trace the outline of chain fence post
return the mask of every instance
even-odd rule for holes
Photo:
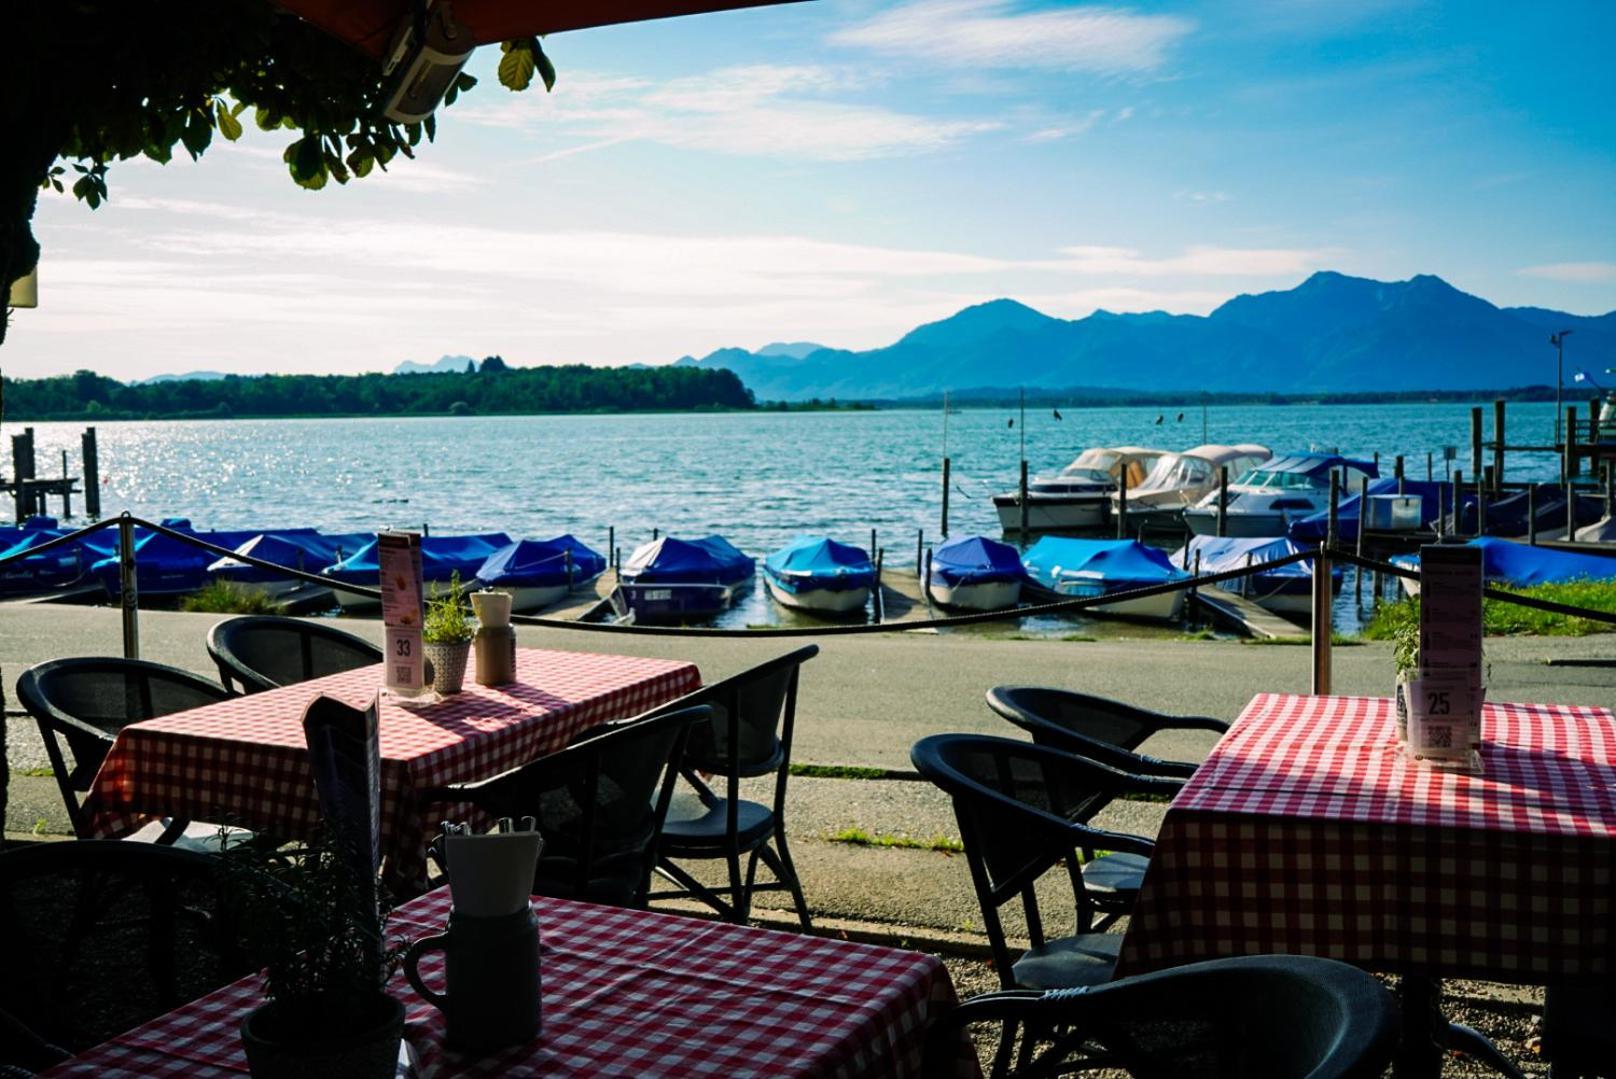
[[[139,659],[139,642],[137,575],[134,542],[133,518],[126,510],[119,519],[120,590],[123,648],[124,658]]]

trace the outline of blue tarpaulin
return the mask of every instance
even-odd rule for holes
[[[965,585],[1023,580],[1025,575],[1019,554],[1012,546],[980,536],[969,536],[945,543],[935,550],[932,557],[931,574],[932,582],[954,587]]]
[[[598,577],[605,569],[606,559],[571,535],[565,534],[548,540],[521,540],[499,548],[484,561],[475,574],[482,584],[493,587],[547,587],[582,583]],[[571,579],[568,578],[568,552],[571,556]]]
[[[209,577],[209,567],[219,556],[177,538],[158,533],[145,533],[134,541],[137,591],[142,594],[182,594],[198,590],[206,584]],[[111,595],[121,595],[120,555],[115,551],[90,565],[90,571],[97,576]],[[202,541],[233,549],[257,533],[247,531],[190,532]]]
[[[1220,573],[1243,568],[1248,564],[1259,565],[1307,550],[1287,537],[1220,537],[1192,536],[1185,549],[1173,557],[1174,564],[1193,572],[1198,554],[1201,574]],[[1296,578],[1306,580],[1312,576],[1312,563],[1310,559],[1265,570],[1262,575],[1269,578]],[[1341,566],[1334,565],[1331,574],[1338,579],[1342,574]]]
[[[868,587],[875,582],[875,566],[866,550],[823,537],[802,537],[769,555],[764,564],[764,572],[780,586],[792,592],[815,590],[843,591]]]
[[[1057,586],[1063,579],[1076,578],[1101,581],[1110,590],[1121,590],[1183,578],[1187,575],[1175,567],[1163,551],[1132,540],[1098,540],[1048,536],[1041,539],[1030,548],[1022,559],[1028,577],[1048,591],[1058,591]]]
[[[288,530],[281,532],[260,533],[234,548],[237,552],[293,569],[315,573],[336,559],[340,541],[347,540],[347,550],[353,550],[371,537],[361,537],[357,544],[354,536],[326,536],[311,530]],[[262,569],[225,557],[212,562],[207,569],[216,576],[241,584],[257,584],[283,581],[287,576],[279,571]]]
[[[503,532],[460,536],[423,536],[421,542],[423,580],[434,582],[447,582],[456,571],[462,580],[469,583],[485,560],[496,550],[512,543],[510,537]],[[373,536],[366,544],[343,560],[322,570],[322,574],[347,583],[374,585],[379,579],[377,539]]]
[[[1421,497],[1421,528],[1430,529],[1438,516],[1441,504],[1452,505],[1452,484],[1406,480],[1403,481],[1403,495]],[[1327,537],[1329,513],[1325,510],[1291,523],[1288,533],[1291,539],[1305,546],[1315,547]],[[1344,542],[1356,540],[1360,513],[1359,497],[1356,491],[1348,497],[1344,491],[1338,505],[1338,539]],[[1398,494],[1398,482],[1394,477],[1372,480],[1367,487],[1370,497]]]
[[[1488,582],[1520,587],[1585,579],[1616,580],[1616,557],[1577,553],[1554,548],[1541,547],[1494,537],[1479,537],[1469,540],[1467,546],[1482,548],[1484,577]],[[1394,557],[1393,562],[1412,568],[1419,568],[1418,555]]]
[[[1269,459],[1253,467],[1264,472],[1283,472],[1300,474],[1310,477],[1327,477],[1330,471],[1343,468],[1352,469],[1372,477],[1379,477],[1378,467],[1373,461],[1350,458],[1335,454],[1295,453]]]
[[[696,540],[682,540],[669,536],[641,546],[622,568],[622,577],[627,582],[646,584],[734,584],[753,577],[756,562],[720,536],[712,535]]]

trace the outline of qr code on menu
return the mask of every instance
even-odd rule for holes
[[[398,666],[395,669],[394,681],[402,683],[407,683],[410,679],[411,672],[409,666]]]
[[[1427,742],[1430,748],[1441,749],[1452,749],[1454,727],[1442,725],[1432,725],[1427,727]]]

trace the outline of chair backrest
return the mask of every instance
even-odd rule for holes
[[[673,703],[679,707],[696,703],[708,705],[712,711],[711,723],[693,728],[684,755],[684,766],[716,775],[750,777],[783,771],[789,762],[800,666],[819,653],[819,645],[810,644],[704,687]]]
[[[1033,945],[1043,944],[1044,936],[1034,884],[1044,873],[1080,848],[1150,855],[1152,844],[1138,837],[1104,831],[1083,823],[1095,802],[1106,802],[1139,784],[1142,780],[1098,763],[1026,742],[983,735],[947,734],[926,737],[912,746],[911,759],[920,774],[950,795],[998,971],[1007,987],[1012,984],[1010,957],[998,909],[1020,896]],[[1070,874],[1077,908],[1086,910],[1080,874]]]
[[[1228,724],[1210,717],[1165,715],[1102,697],[1049,687],[1001,686],[987,691],[987,703],[994,712],[1030,733],[1035,740],[1137,774],[1189,777],[1196,767],[1192,763],[1162,760],[1135,752],[1144,741],[1160,731],[1192,729],[1223,732]]]
[[[468,803],[494,818],[534,816],[545,843],[535,880],[536,893],[621,905],[642,905],[671,796],[678,762],[691,726],[709,720],[710,708],[695,706],[606,725],[561,750],[491,779],[427,790],[420,797],[425,804]]]
[[[215,855],[139,842],[81,840],[34,844],[0,852],[0,916],[8,931],[6,971],[0,979],[0,1007],[41,1038],[71,1051],[78,1052],[240,977],[250,969],[236,942],[239,935],[224,895]]]
[[[241,693],[254,693],[378,663],[384,658],[382,650],[364,639],[323,624],[287,617],[254,615],[228,619],[214,625],[207,636],[207,648],[226,687]]]
[[[74,813],[75,793],[87,791],[118,731],[128,724],[226,700],[230,695],[220,686],[187,671],[147,661],[107,657],[85,657],[50,661],[30,667],[19,677],[16,687],[18,700],[36,720],[57,780],[79,836],[84,836],[83,821]]]
[[[956,1075],[962,1047],[961,1032],[973,1022],[1014,1023],[1024,1030],[1076,1029],[1082,1038],[1067,1038],[1041,1053],[1021,1057],[1012,1077],[1052,1076],[1078,1043],[1101,1046],[1118,1070],[1131,1075],[1153,1077],[1192,1075],[1236,1079],[1366,1079],[1383,1075],[1397,1046],[1399,1011],[1390,993],[1370,974],[1334,960],[1299,956],[1258,956],[1207,961],[1080,990],[1010,991],[976,997],[950,1012],[928,1031],[923,1076],[934,1079]]]

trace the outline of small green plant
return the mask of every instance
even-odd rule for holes
[[[275,614],[281,611],[281,605],[259,590],[248,588],[234,582],[225,580],[213,580],[199,591],[182,599],[181,609],[187,612],[233,614]]]
[[[811,778],[853,779],[860,780],[879,780],[888,778],[890,773],[885,769],[865,766],[794,763],[789,766],[789,775]],[[46,775],[52,774],[47,770]]]
[[[427,602],[423,630],[423,642],[437,644],[450,644],[470,642],[475,635],[475,627],[468,613],[464,588],[457,570],[451,576],[447,590],[433,595]]]
[[[937,835],[924,840],[907,835],[884,833],[872,833],[860,827],[848,827],[831,834],[828,838],[831,842],[837,842],[857,846],[930,850],[948,853],[961,853],[964,849],[963,842],[949,836]]]

